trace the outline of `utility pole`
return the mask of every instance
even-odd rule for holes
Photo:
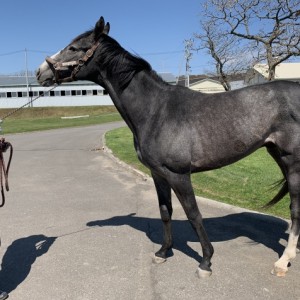
[[[27,50],[25,47],[25,74],[26,80],[27,94],[27,98],[28,102],[30,102],[29,95],[29,88],[28,73],[28,61]],[[30,103],[30,107],[32,107],[32,103]]]
[[[190,61],[192,57],[191,48],[192,50],[193,43],[193,39],[188,39],[190,40],[185,40],[185,54],[186,64],[185,81],[185,86],[188,87],[189,87],[190,83],[189,82],[189,77],[191,68],[190,65]]]

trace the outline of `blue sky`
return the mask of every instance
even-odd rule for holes
[[[25,49],[27,49],[28,69],[35,70],[48,54],[53,54],[65,46],[77,35],[93,27],[100,16],[104,16],[105,20],[110,22],[111,26],[110,36],[116,39],[126,50],[138,54],[147,60],[157,72],[171,72],[176,75],[185,73],[184,48],[184,40],[190,38],[194,32],[198,31],[202,0],[125,0],[86,0],[80,1],[68,0],[64,1],[60,0],[43,1],[31,0],[1,0],[0,29],[0,74],[11,74],[25,69]],[[192,73],[198,74],[203,72],[209,68],[209,58],[203,53],[193,54],[191,62]]]

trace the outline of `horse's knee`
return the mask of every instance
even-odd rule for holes
[[[161,205],[160,208],[160,212],[162,221],[165,222],[169,222],[171,221],[171,217],[172,211],[170,213],[170,209],[169,211],[166,205]]]

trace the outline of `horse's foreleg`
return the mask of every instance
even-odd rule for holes
[[[170,176],[169,181],[172,188],[176,194],[186,214],[200,241],[202,247],[203,257],[196,274],[200,277],[206,277],[210,276],[212,272],[210,266],[211,268],[211,260],[214,250],[212,245],[209,240],[203,225],[202,217],[197,204],[194,192],[192,186],[190,176],[189,174],[180,175],[174,173]]]
[[[168,249],[169,251],[172,247],[172,238],[171,219],[173,211],[172,207],[171,198],[171,188],[168,182],[163,178],[156,174],[152,173],[152,175],[155,185],[158,197],[160,212],[163,225],[164,238],[162,246],[160,250],[156,252],[154,258],[154,262],[159,263],[166,261]]]
[[[281,277],[285,275],[288,269],[288,266],[291,260],[296,257],[297,247],[297,243],[299,247],[299,245],[300,221],[300,162],[293,157],[289,162],[292,163],[289,167],[288,174],[288,183],[291,201],[291,218],[292,224],[289,236],[288,243],[282,255],[279,260],[275,262],[274,268],[271,273]]]

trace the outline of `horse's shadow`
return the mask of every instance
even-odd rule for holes
[[[2,259],[1,269],[0,274],[0,290],[4,290],[9,293],[18,287],[26,278],[30,272],[32,266],[37,258],[48,252],[49,249],[56,239],[55,237],[49,237],[42,235],[34,235],[16,240],[8,247]]]
[[[262,244],[276,252],[280,257],[285,247],[278,242],[282,239],[287,240],[288,235],[286,232],[288,225],[286,221],[270,216],[248,212],[227,215],[226,216],[209,218],[204,219],[204,225],[211,242],[221,242],[231,240],[240,237],[248,237],[252,242]],[[137,230],[144,232],[153,243],[162,244],[162,223],[160,219],[140,217],[133,213],[128,215],[109,218],[111,219],[91,221],[86,226],[97,226],[101,227],[108,226],[119,226],[128,225]],[[202,257],[193,249],[188,244],[188,242],[199,242],[188,221],[177,220],[173,220],[172,223],[174,242],[173,248],[178,250],[200,262]],[[170,251],[169,256],[174,255]],[[200,250],[200,246],[196,248]]]

